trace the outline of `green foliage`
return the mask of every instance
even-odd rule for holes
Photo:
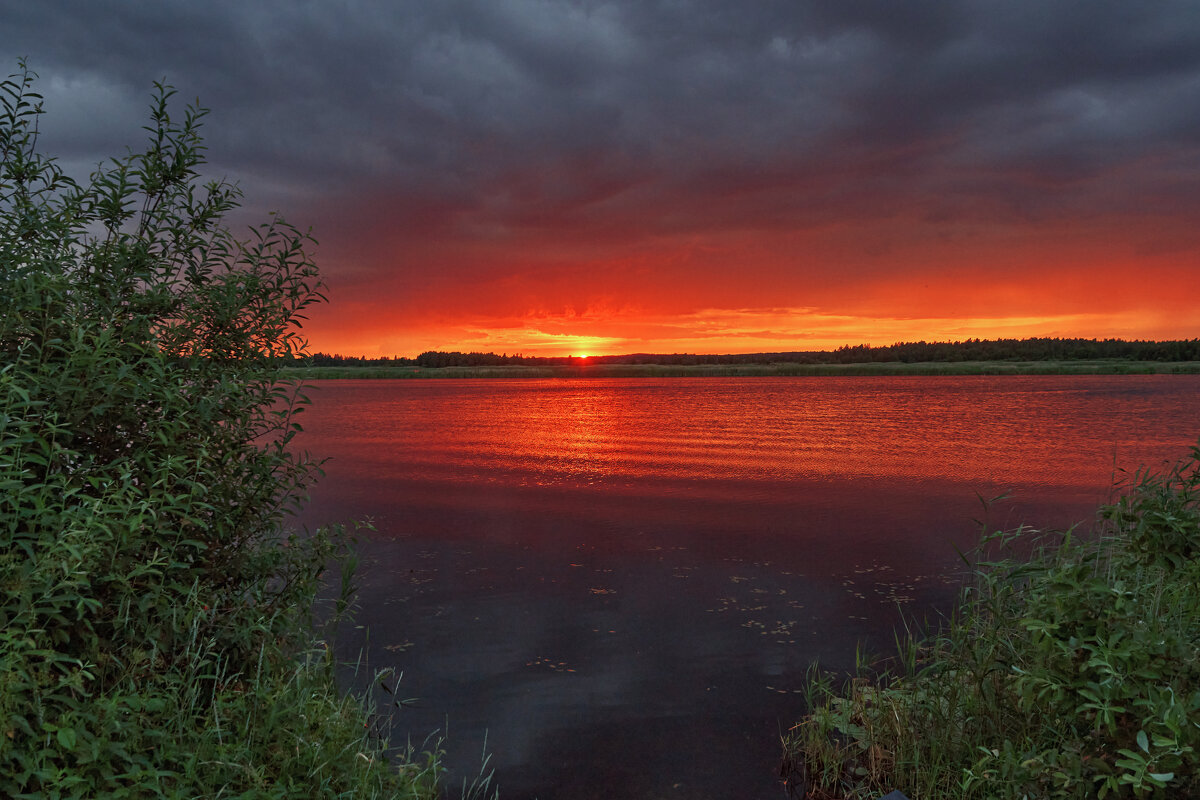
[[[432,796],[439,769],[435,760],[389,767],[385,743],[370,735],[365,709],[336,692],[329,657],[314,645],[310,614],[324,565],[345,552],[346,537],[338,530],[303,536],[285,533],[287,516],[319,469],[289,448],[304,399],[297,386],[281,379],[277,364],[304,351],[298,329],[306,307],[323,299],[307,236],[276,217],[239,242],[222,223],[240,196],[225,182],[200,183],[202,109],[189,107],[179,121],[168,113],[172,90],[159,84],[152,103],[146,150],[99,166],[84,185],[72,180],[36,149],[40,99],[25,65],[0,84],[0,630],[0,797]]]
[[[1027,530],[990,536],[979,552],[1000,552],[1006,557],[979,561],[956,616],[932,640],[904,642],[897,664],[869,678],[860,676],[841,690],[819,673],[810,683],[810,713],[784,741],[793,780],[807,780],[812,797],[874,797],[894,787],[920,798],[1200,797],[1200,447],[1196,447],[1190,459],[1163,474],[1142,473],[1127,494],[1103,511],[1108,524],[1095,536],[1080,542],[1069,532],[1053,543],[1042,537],[1030,556],[1011,555],[1040,537]]]

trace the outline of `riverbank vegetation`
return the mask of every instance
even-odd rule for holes
[[[580,363],[536,366],[461,366],[423,367],[388,363],[341,366],[287,366],[283,373],[300,380],[357,379],[491,378],[595,378],[827,376],[1047,375],[1078,374],[1084,375],[1157,374],[1200,374],[1200,361],[1178,362],[1131,361],[1119,359],[1095,359],[1082,361],[1035,361],[897,362],[875,362],[832,364],[777,363],[755,364],[651,364]]]
[[[288,516],[320,469],[289,447],[304,398],[280,373],[279,363],[303,355],[296,328],[306,308],[321,299],[319,277],[306,251],[308,237],[276,217],[239,242],[221,223],[239,200],[236,188],[221,182],[200,184],[202,110],[190,107],[180,120],[169,113],[170,90],[160,86],[152,104],[146,151],[101,165],[86,183],[76,183],[36,149],[40,103],[31,74],[23,66],[0,85],[0,570],[0,796],[13,798],[230,797],[435,797],[440,769],[437,754],[391,757],[374,715],[334,685],[334,664],[310,624],[323,570],[348,551],[341,530],[287,534]],[[346,605],[344,594],[323,616],[333,621]]]
[[[953,617],[929,639],[903,641],[897,657],[845,683],[815,671],[809,686],[810,714],[786,735],[784,773],[796,798],[875,798],[895,788],[922,800],[979,798],[1200,797],[1200,450],[1197,446],[1188,460],[1163,473],[1140,473],[1122,497],[1104,509],[1101,529],[1088,536],[1020,530],[987,536],[975,558],[972,578]]]

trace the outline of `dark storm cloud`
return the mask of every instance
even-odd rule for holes
[[[387,203],[398,225],[434,210],[472,236],[510,227],[597,226],[635,221],[674,229],[728,224],[805,225],[839,213],[879,213],[907,200],[961,195],[964,207],[1052,214],[1082,202],[1073,188],[1121,166],[1168,158],[1196,178],[1200,140],[1200,10],[1194,2],[861,2],[550,2],[535,0],[381,3],[172,2],[116,4],[80,2],[2,2],[0,55],[11,64],[26,54],[48,98],[47,136],[73,161],[91,162],[136,139],[151,81],[163,78],[215,110],[208,133],[214,164],[280,206],[357,212],[355,196]]]

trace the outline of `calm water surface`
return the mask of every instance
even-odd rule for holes
[[[346,381],[321,382],[304,417],[303,446],[330,460],[304,519],[307,524],[370,517],[377,529],[364,538],[359,620],[370,632],[339,644],[347,658],[363,650],[372,666],[404,670],[401,694],[419,701],[398,713],[395,734],[419,742],[434,729],[448,734],[449,763],[458,780],[477,771],[485,740],[504,798],[777,798],[778,735],[803,711],[799,690],[811,662],[848,669],[858,643],[886,653],[898,619],[931,616],[951,603],[959,564],[954,547],[971,545],[984,518],[993,526],[1063,526],[1089,520],[1121,471],[1183,457],[1200,432],[1200,376],[973,377]],[[986,510],[979,500],[1011,494]]]

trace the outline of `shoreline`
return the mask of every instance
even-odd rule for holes
[[[503,379],[689,377],[920,376],[1010,375],[1113,375],[1200,374],[1200,361],[1174,362],[1131,361],[1117,358],[1073,361],[975,361],[953,362],[873,362],[842,364],[806,364],[802,363],[669,365],[649,364],[597,364],[534,366],[471,366],[453,367],[377,366],[283,367],[284,377],[303,380],[381,379]]]

